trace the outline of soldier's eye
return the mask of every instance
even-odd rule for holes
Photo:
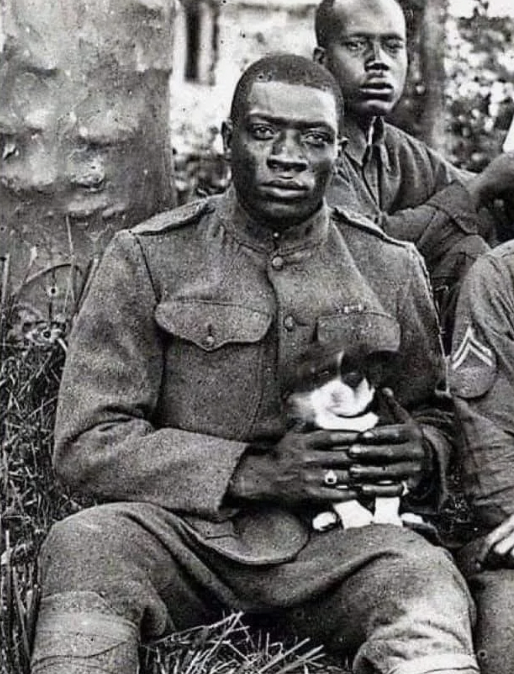
[[[306,143],[315,147],[324,147],[329,144],[332,140],[330,134],[320,131],[308,131],[303,135],[303,139]]]
[[[253,137],[258,140],[269,140],[273,138],[275,133],[273,127],[268,125],[260,124],[255,124],[250,127],[250,131]]]
[[[369,44],[369,39],[362,37],[357,37],[355,38],[350,38],[343,41],[343,45],[349,52],[357,54],[363,52],[368,48]]]
[[[404,50],[405,46],[404,40],[400,38],[387,38],[383,43],[384,49],[392,53],[397,53]]]

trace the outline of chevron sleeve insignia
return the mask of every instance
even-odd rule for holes
[[[494,353],[478,339],[474,333],[472,326],[468,326],[460,344],[452,356],[452,369],[458,369],[470,355],[473,355],[481,361],[487,366],[492,367],[495,363]]]
[[[496,377],[496,357],[494,352],[478,338],[472,326],[468,325],[459,344],[453,352],[450,364],[450,384],[453,392],[463,397],[470,398],[482,395],[490,389]]]

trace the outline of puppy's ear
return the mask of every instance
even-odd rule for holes
[[[399,360],[399,356],[398,352],[388,351],[381,351],[366,355],[365,368],[366,375],[370,383],[376,388],[386,385],[397,368]]]

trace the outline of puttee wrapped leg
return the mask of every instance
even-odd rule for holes
[[[52,595],[42,600],[38,618],[32,658],[32,674],[98,674],[102,672],[106,674],[136,674],[138,667],[139,630],[136,625],[125,619],[104,610],[102,598],[90,592],[68,592],[62,594]]]

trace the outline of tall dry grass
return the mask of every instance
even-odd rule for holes
[[[8,294],[7,273],[3,274],[0,295],[0,573],[0,656],[1,674],[20,674],[28,671],[28,667],[38,591],[35,562],[39,546],[52,523],[79,507],[65,491],[58,486],[54,478],[51,465],[52,436],[57,393],[66,347],[64,339],[65,326],[50,322],[32,322],[24,318],[25,309],[21,308],[16,297]]]

